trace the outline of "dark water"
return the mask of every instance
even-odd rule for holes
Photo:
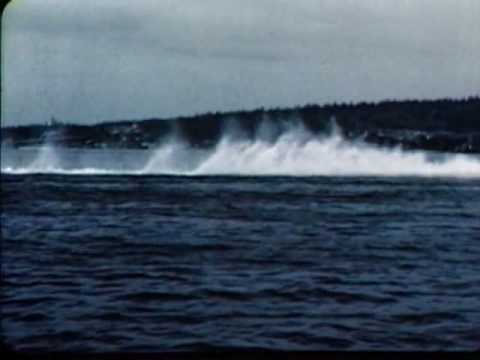
[[[472,350],[480,348],[480,180],[410,178],[250,177],[2,175],[2,332],[6,343],[19,350],[149,351],[239,348],[349,350]]]

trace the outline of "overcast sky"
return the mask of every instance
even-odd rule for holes
[[[309,103],[343,102],[387,99],[461,97],[480,94],[480,0],[146,0],[14,0],[5,9],[2,20],[2,126],[46,122],[52,115],[66,122],[89,123],[110,120],[178,116],[213,111],[294,106]]]

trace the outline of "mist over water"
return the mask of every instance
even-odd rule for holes
[[[215,146],[209,149],[194,147],[185,140],[179,132],[175,132],[152,150],[98,150],[70,149],[53,146],[47,142],[42,148],[16,150],[2,147],[2,172],[16,174],[45,173],[76,174],[147,175],[151,174],[188,175],[317,176],[423,176],[480,177],[480,158],[474,155],[437,153],[422,151],[405,151],[399,147],[391,148],[375,146],[364,142],[347,140],[342,134],[341,129],[333,122],[329,133],[321,135],[311,133],[301,125],[275,124],[270,120],[265,119],[252,137],[248,136],[234,121],[230,121],[225,127],[221,138]]]

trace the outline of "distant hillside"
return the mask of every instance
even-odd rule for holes
[[[269,120],[273,126],[301,123],[308,129],[315,133],[327,131],[333,118],[348,138],[360,138],[367,142],[383,145],[401,145],[406,149],[420,149],[467,153],[480,153],[480,97],[473,97],[463,100],[405,101],[386,101],[378,103],[336,104],[322,106],[314,105],[292,108],[228,112],[222,113],[209,113],[188,117],[180,117],[168,119],[150,119],[130,121],[116,121],[91,125],[56,124],[50,125],[37,125],[2,128],[1,133],[2,146],[34,146],[47,142],[67,147],[90,148],[125,148],[142,149],[154,147],[161,139],[173,133],[179,134],[193,146],[205,147],[214,145],[219,139],[226,124],[233,119],[241,129],[250,136],[254,136],[263,120]]]

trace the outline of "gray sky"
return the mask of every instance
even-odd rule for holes
[[[45,122],[52,116],[71,123],[92,123],[107,120],[167,117],[207,112],[266,107],[285,107],[314,103],[413,98],[463,97],[480,93],[480,0],[153,0],[14,0],[5,9],[2,20],[2,126]]]

